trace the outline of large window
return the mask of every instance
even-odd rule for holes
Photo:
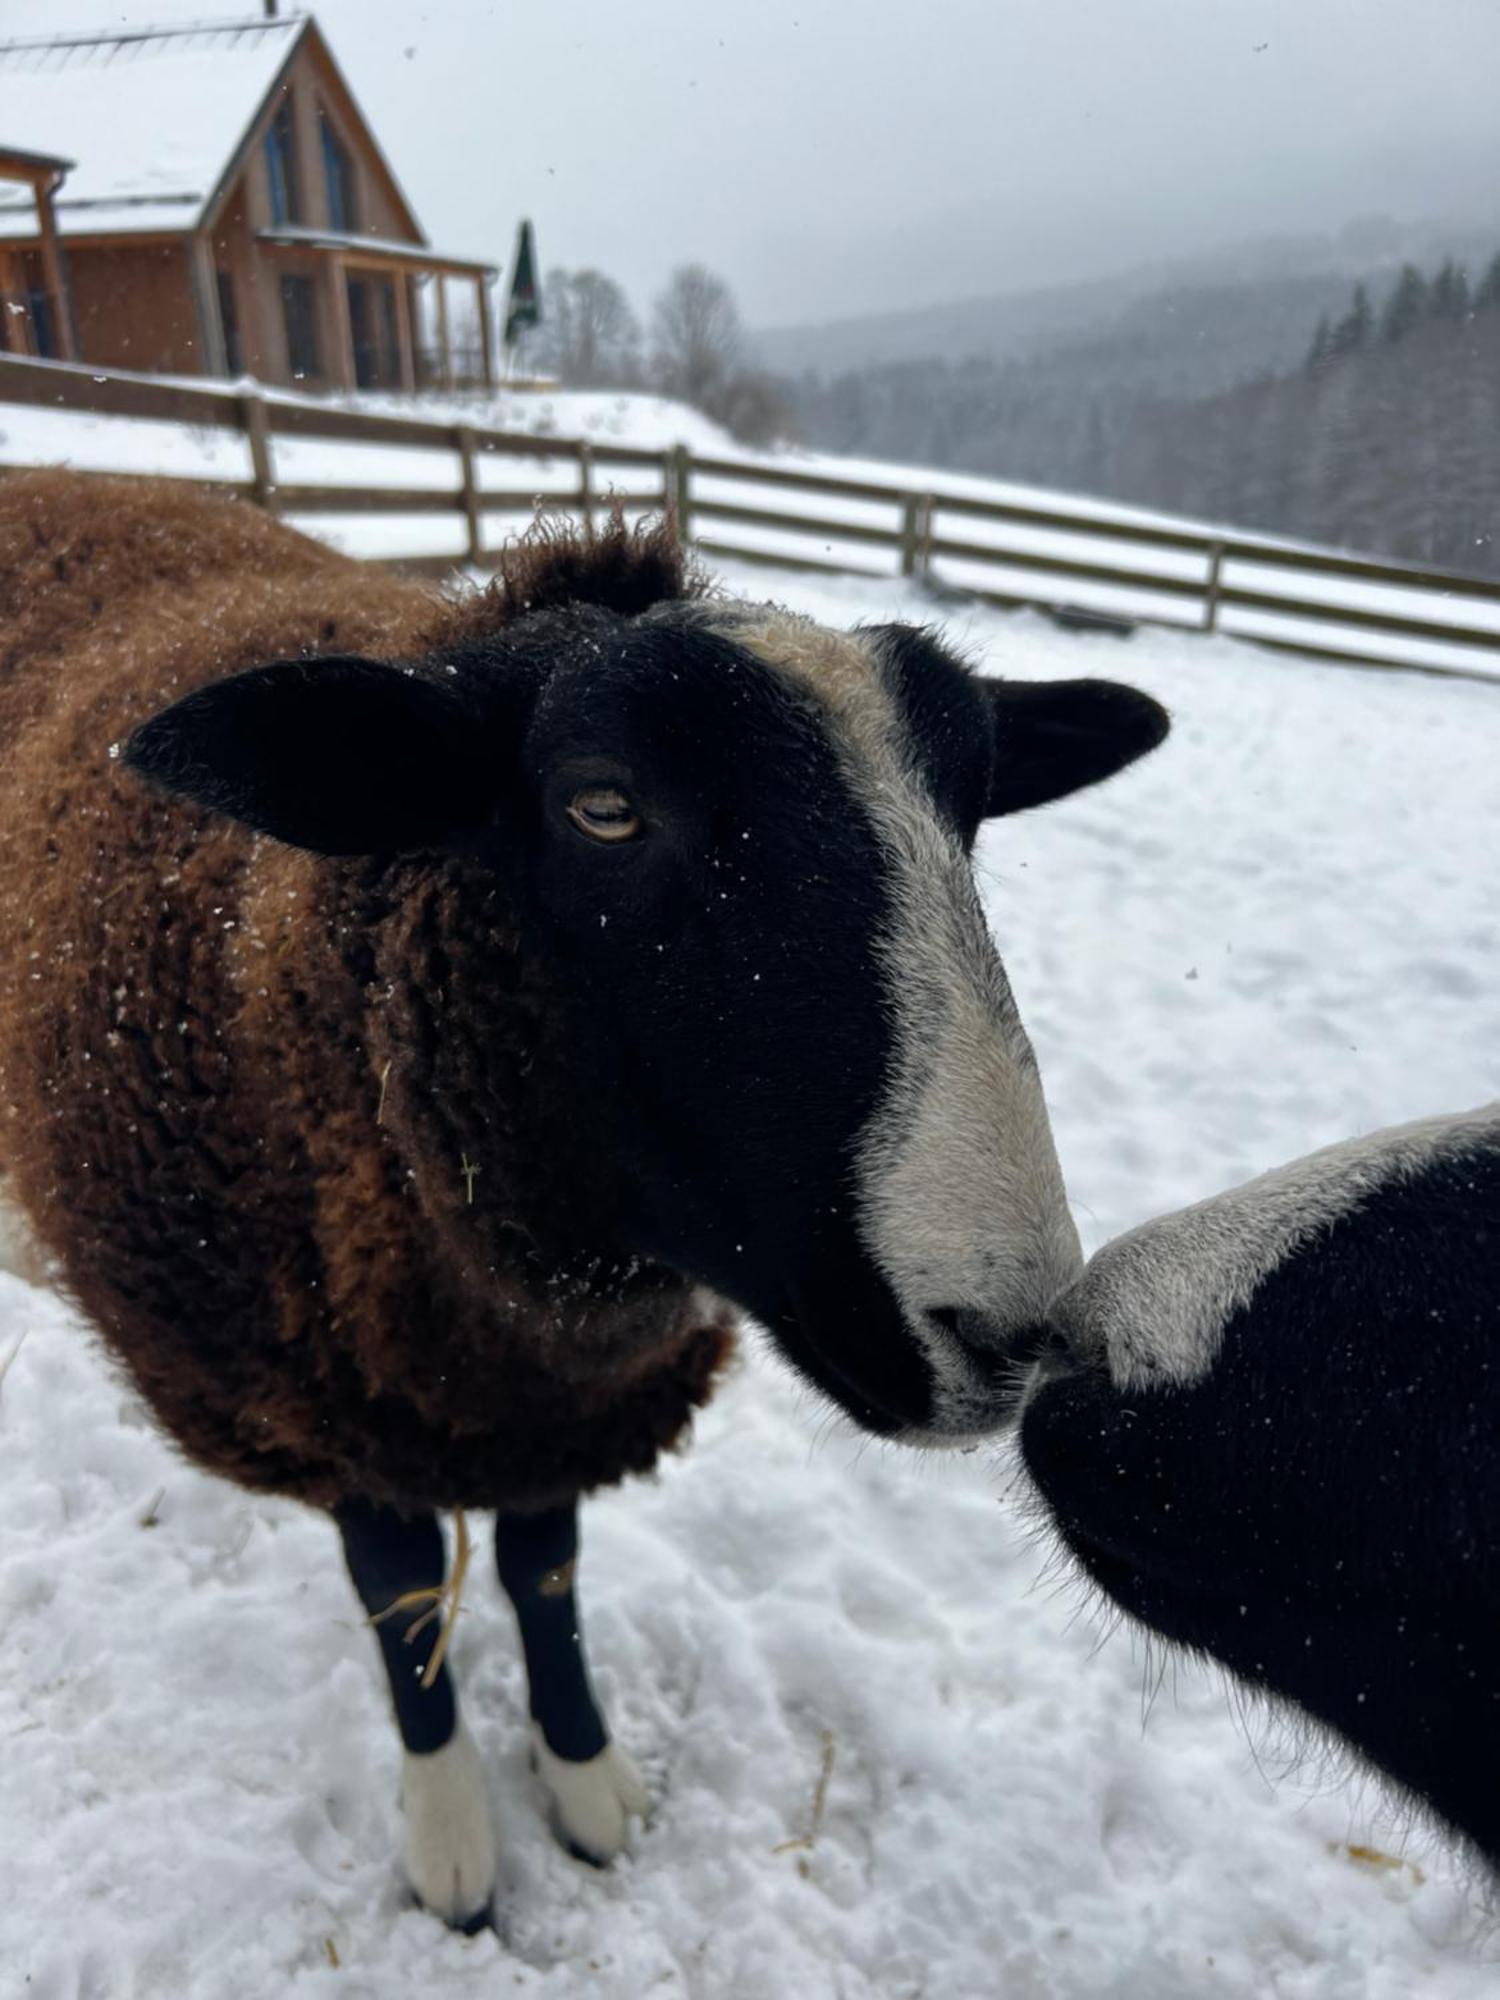
[[[289,369],[293,380],[315,379],[322,376],[318,348],[314,286],[311,277],[298,274],[284,274],[279,282],[285,328]]]
[[[329,227],[338,232],[349,233],[358,229],[357,189],[354,161],[339,137],[326,113],[320,110],[319,116]]]
[[[271,218],[273,227],[299,223],[302,219],[297,177],[291,101],[288,97],[275,114],[265,140],[265,153],[268,177]]]

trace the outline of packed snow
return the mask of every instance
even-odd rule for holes
[[[1243,1718],[1214,1674],[1152,1654],[1085,1597],[1034,1536],[1006,1451],[926,1458],[855,1440],[753,1340],[685,1455],[586,1509],[582,1595],[600,1692],[657,1800],[654,1817],[610,1874],[580,1868],[551,1842],[526,1760],[525,1697],[512,1627],[488,1569],[471,1588],[454,1649],[469,1719],[487,1762],[504,1847],[498,1933],[464,1940],[410,1906],[398,1873],[397,1744],[376,1662],[327,1524],[297,1507],[250,1498],[181,1464],[56,1297],[0,1278],[0,1734],[5,1740],[6,1812],[0,1822],[0,1988],[28,2000],[408,2000],[409,1994],[717,2000],[1253,2000],[1477,2000],[1500,1989],[1500,1952],[1487,1893],[1439,1843],[1318,1763],[1291,1768],[1266,1717]],[[1086,1245],[1339,1136],[1500,1094],[1500,891],[1493,856],[1500,694],[1488,687],[1287,662],[1220,639],[1064,636],[1038,620],[964,611],[949,626],[985,669],[1020,675],[1118,674],[1164,697],[1177,721],[1167,748],[1106,788],[989,830],[979,856],[987,907],[1036,1044]],[[725,580],[837,622],[934,615],[933,602],[899,583],[805,582],[748,568]]]

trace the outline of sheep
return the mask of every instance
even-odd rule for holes
[[[708,596],[667,529],[540,536],[511,550],[490,589],[456,599],[349,562],[245,505],[174,486],[34,473],[0,485],[0,758],[9,836],[0,855],[0,1151],[9,1199],[55,1261],[60,1280],[181,1451],[217,1475],[327,1511],[381,1646],[402,1743],[407,1873],[421,1903],[455,1926],[487,1920],[497,1860],[482,1774],[443,1659],[444,1510],[494,1510],[498,1574],[516,1612],[529,1678],[536,1762],[560,1839],[586,1860],[610,1861],[647,1799],[590,1692],[574,1591],[579,1497],[654,1464],[711,1392],[744,1309],[806,1379],[873,1432],[949,1444],[990,1423],[986,1357],[1076,1274],[1079,1259],[1034,1060],[981,915],[968,861],[979,821],[1090,785],[1153,747],[1167,727],[1157,704],[1119,685],[978,681],[928,633],[895,626],[839,635],[779,611]]]
[[[1290,1703],[1498,1866],[1500,1859],[1500,1103],[1467,1114],[1434,1118],[1335,1146],[1127,1234],[1104,1248],[1049,1316],[1053,1343],[1026,1398],[1021,1430],[1024,1461],[1063,1540],[1106,1595],[1149,1629],[1220,1662],[1251,1687]]]

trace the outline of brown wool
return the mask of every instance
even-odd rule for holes
[[[275,659],[338,651],[394,660],[473,641],[531,609],[589,600],[627,614],[700,589],[667,530],[571,535],[554,525],[518,547],[488,590],[455,600],[340,557],[243,504],[183,486],[40,472],[0,480],[0,769],[7,835],[0,847],[0,1173],[88,1318],[182,1450],[227,1479],[324,1505],[354,1495],[398,1505],[536,1510],[642,1470],[679,1439],[730,1349],[730,1314],[659,1266],[616,1272],[590,1239],[562,1145],[570,1078],[545,969],[529,959],[496,882],[461,862],[335,862],[304,855],[146,790],[111,754],[139,722],[202,682]]]

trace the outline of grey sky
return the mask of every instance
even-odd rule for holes
[[[452,0],[321,0],[315,10],[433,240],[447,248],[506,261],[518,215],[534,217],[543,264],[595,264],[619,277],[641,306],[674,263],[699,258],[729,277],[751,322],[770,324],[892,308],[1085,276],[1250,235],[1331,228],[1373,211],[1500,225],[1500,0],[835,0],[532,0],[527,4],[468,5]],[[258,0],[0,0],[0,34],[19,36],[101,25],[251,17]]]

